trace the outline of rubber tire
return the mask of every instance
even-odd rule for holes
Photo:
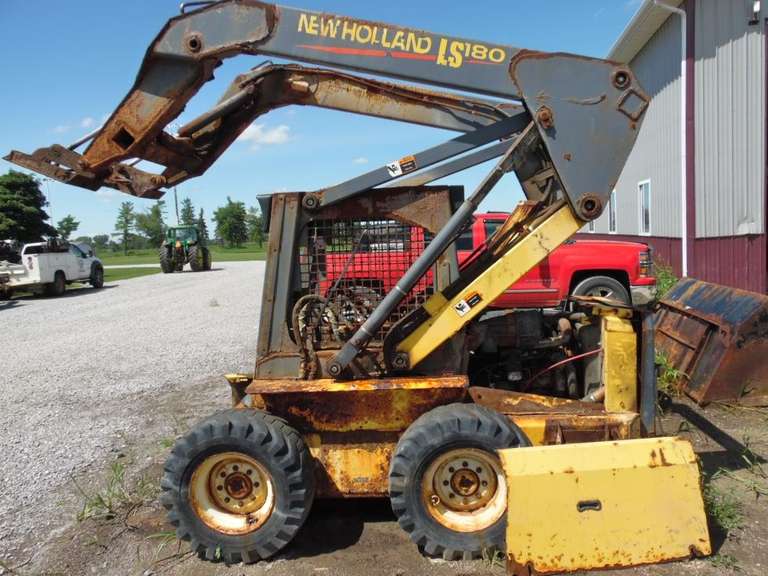
[[[168,511],[168,520],[175,526],[178,539],[190,541],[192,550],[202,558],[212,561],[222,560],[229,564],[241,562],[249,563],[270,557],[289,543],[306,520],[314,498],[315,484],[313,460],[301,436],[283,420],[267,413],[249,409],[220,412],[200,422],[185,436],[178,440],[164,466],[164,475],[161,481],[161,502]],[[269,519],[257,531],[244,535],[228,535],[215,531],[202,522],[189,504],[188,485],[194,469],[207,457],[216,452],[239,451],[256,459],[271,473],[275,491],[275,506]]]
[[[59,270],[55,273],[53,282],[45,286],[45,291],[46,295],[57,297],[61,296],[65,293],[66,289],[66,278],[64,272]]]
[[[175,266],[173,260],[169,256],[169,250],[164,246],[159,249],[159,259],[162,272],[167,274],[169,273],[173,273]]]
[[[203,270],[210,271],[212,267],[212,263],[211,254],[209,248],[204,246],[202,247],[203,257]]]
[[[103,288],[104,282],[104,271],[102,266],[98,265],[93,265],[91,271],[90,279],[89,281],[93,288],[98,289]]]
[[[435,457],[449,449],[465,447],[477,448],[492,452],[502,448],[511,448],[530,445],[528,438],[517,426],[502,415],[490,409],[473,404],[450,404],[429,411],[417,419],[400,438],[391,461],[389,476],[389,489],[391,505],[399,524],[409,535],[423,553],[449,560],[478,558],[486,551],[505,550],[506,515],[501,517],[494,525],[482,531],[466,533],[452,531],[434,520],[424,506],[421,495],[422,476]]]
[[[572,291],[572,295],[583,296],[590,295],[591,292],[600,288],[607,288],[615,294],[613,298],[629,306],[632,305],[631,297],[625,286],[615,279],[607,276],[593,276],[583,280],[576,285]]]
[[[189,247],[188,256],[190,267],[192,271],[197,272],[204,270],[204,260],[203,262],[204,255],[201,251],[199,246],[194,245]]]

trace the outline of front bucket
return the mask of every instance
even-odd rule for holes
[[[689,442],[676,438],[645,439],[518,448],[500,451],[508,488],[507,535],[507,569],[509,574],[523,576],[615,567],[625,567],[709,555],[711,549],[701,489],[697,459]]]
[[[729,401],[749,405],[768,405],[768,296],[691,279],[685,278],[676,284],[662,300],[657,314],[655,341],[657,351],[663,354],[672,366],[682,373],[685,383],[685,393],[702,405],[715,401]]]

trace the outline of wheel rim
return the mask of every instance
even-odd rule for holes
[[[216,531],[229,534],[244,534],[252,532],[261,527],[271,515],[275,500],[273,479],[264,466],[249,456],[238,452],[226,452],[209,456],[196,468],[192,475],[189,488],[189,498],[194,511],[205,524]]]
[[[608,287],[604,286],[597,286],[587,291],[586,295],[593,297],[601,297],[611,299],[616,299],[614,290]]]
[[[503,515],[506,509],[507,497],[507,488],[499,460],[496,456],[483,450],[468,448],[461,448],[448,451],[436,457],[427,469],[422,479],[422,495],[426,509],[432,518],[449,529],[459,532],[474,532],[483,530],[495,524]]]

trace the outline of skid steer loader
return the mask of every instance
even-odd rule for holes
[[[132,89],[101,129],[67,147],[56,145],[27,154],[14,150],[7,159],[59,181],[94,190],[105,185],[142,198],[158,198],[165,189],[203,173],[254,119],[280,106],[316,106],[457,131],[456,137],[434,147],[412,152],[348,181],[317,190],[277,194],[260,199],[269,237],[256,363],[253,374],[229,374],[233,409],[207,417],[176,443],[165,466],[162,501],[179,536],[204,558],[246,563],[271,556],[288,544],[303,524],[315,497],[389,497],[397,521],[426,555],[471,559],[493,549],[507,550],[510,569],[518,573],[629,565],[709,553],[696,459],[686,441],[654,438],[655,380],[651,314],[601,298],[578,298],[562,310],[489,310],[489,304],[564,241],[602,213],[642,122],[649,100],[627,65],[563,53],[545,53],[385,24],[243,0],[182,4],[182,14],[170,20],[150,45]],[[454,242],[491,189],[509,172],[515,172],[526,197],[491,238],[459,270]],[[333,66],[334,70],[266,62],[239,76],[212,109],[184,125],[174,135],[165,129],[225,58],[241,54],[262,55]],[[462,188],[431,183],[494,158],[495,166],[466,198]],[[356,76],[341,69],[432,85],[438,90]],[[138,158],[166,167],[161,174],[148,173],[134,164]],[[614,529],[628,535],[635,525],[642,535],[624,540],[605,535]],[[563,553],[551,543],[557,533],[571,543]],[[675,502],[662,499],[654,488],[662,483]],[[380,279],[388,274],[395,289],[384,290]]]

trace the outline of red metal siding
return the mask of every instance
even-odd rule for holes
[[[766,248],[768,237],[764,235],[759,235],[696,239],[694,249],[695,258],[689,262],[689,275],[697,279],[760,293],[768,293],[768,278],[766,268],[768,261],[768,254]],[[623,235],[582,233],[576,236],[587,239],[593,239],[640,242],[651,245],[657,258],[670,265],[678,276],[681,271],[681,243],[680,238],[651,237]]]

